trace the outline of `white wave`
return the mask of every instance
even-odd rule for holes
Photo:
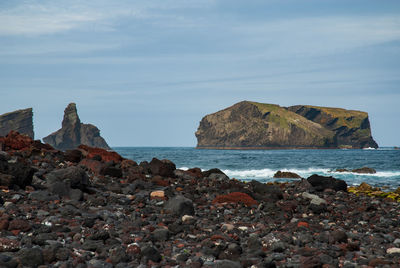
[[[245,177],[262,178],[272,178],[274,175],[278,170],[271,169],[265,168],[267,169],[263,169],[241,170],[222,170],[224,173],[230,177],[247,178]],[[315,168],[310,168],[306,169],[280,169],[280,171],[287,172],[292,172],[297,174],[303,177],[305,177],[309,176],[313,174],[321,174],[321,173],[325,174],[329,172],[329,169]]]
[[[400,171],[377,171],[377,173],[371,174],[358,173],[350,172],[340,172],[332,171],[329,173],[337,175],[349,175],[358,176],[381,177],[400,177]]]
[[[336,176],[340,177],[345,176],[350,176],[348,175],[359,177],[382,177],[386,178],[393,177],[400,177],[400,171],[379,171],[374,174],[364,174],[349,172],[336,172],[329,169],[319,168],[309,168],[305,169],[279,169],[280,171],[285,172],[292,172],[297,174],[305,178],[314,174],[324,175],[329,176]],[[238,170],[232,170],[228,169],[222,170],[225,174],[232,178],[232,177],[241,178],[272,178],[278,170],[265,168],[265,169]]]

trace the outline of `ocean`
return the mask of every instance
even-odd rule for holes
[[[209,150],[186,147],[115,147],[114,150],[124,157],[139,162],[144,161],[150,161],[154,157],[161,159],[168,159],[174,162],[179,169],[186,169],[196,167],[206,170],[213,168],[219,168],[230,177],[246,181],[257,180],[261,182],[282,181],[289,181],[284,179],[274,179],[273,176],[278,170],[294,172],[305,178],[313,174],[333,177],[345,180],[349,186],[365,182],[374,186],[393,189],[400,187],[400,151],[392,148],[380,148],[376,150],[355,149],[347,150],[338,149],[314,150]],[[339,168],[345,168],[350,170],[366,166],[375,169],[377,174],[360,174],[349,172],[334,172]]]

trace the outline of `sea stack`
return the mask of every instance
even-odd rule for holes
[[[238,149],[275,149],[308,148],[314,149],[323,148],[354,148],[379,147],[372,137],[369,120],[366,112],[324,107],[298,105],[290,107],[284,107],[274,104],[267,104],[247,101],[243,101],[223,110],[206,116],[201,121],[196,136],[198,141],[197,148]]]
[[[33,120],[33,115],[32,108],[26,108],[28,109],[23,109],[7,113],[0,115],[0,136],[6,136],[11,130],[16,131],[22,134],[28,135],[32,139],[34,139]]]
[[[100,130],[95,126],[91,124],[85,124],[81,123],[80,119],[77,112],[76,103],[70,103],[66,108],[64,112],[64,117],[62,123],[62,128],[55,132],[44,138],[43,137],[43,141],[49,144],[55,148],[61,150],[66,150],[75,148],[82,144],[94,147],[102,148],[106,149],[110,149],[110,148],[104,139],[100,135]]]

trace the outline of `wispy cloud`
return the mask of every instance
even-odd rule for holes
[[[167,11],[182,8],[197,8],[210,5],[215,1],[207,0],[202,1],[198,0],[190,1],[178,0],[150,1],[136,2],[124,0],[116,1],[84,1],[80,0],[62,1],[51,1],[47,0],[41,1],[34,0],[28,1],[22,1],[16,0],[11,7],[3,8],[0,11],[0,35],[33,35],[52,34],[78,28],[96,23],[97,30],[113,30],[112,20],[123,17],[131,17],[141,19],[160,17],[172,17]]]
[[[242,36],[243,40],[260,51],[264,51],[264,56],[269,57],[275,56],[280,58],[285,56],[286,53],[291,56],[294,54],[307,56],[325,53],[339,53],[352,49],[400,40],[400,17],[391,15],[372,16],[347,16],[311,17],[270,21],[254,24],[237,25],[232,30]]]

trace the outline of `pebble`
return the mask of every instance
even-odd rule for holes
[[[400,254],[400,248],[388,248],[386,252],[388,253],[386,254]]]

